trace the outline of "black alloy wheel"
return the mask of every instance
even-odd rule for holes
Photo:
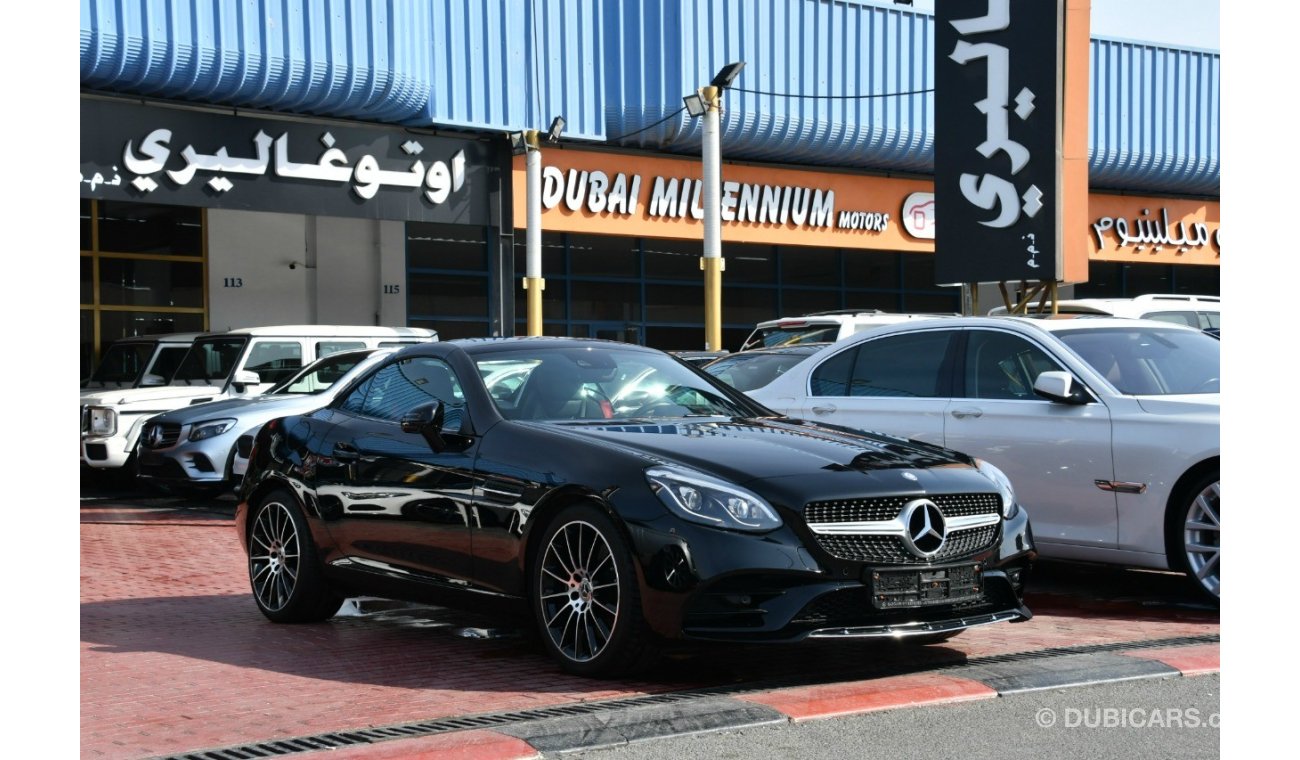
[[[634,568],[627,544],[609,517],[592,505],[583,504],[567,507],[546,527],[532,562],[531,579],[535,616],[545,647],[566,671],[585,676],[614,677],[640,668],[654,657],[651,636],[644,622]]]
[[[275,490],[260,499],[254,510],[249,535],[249,577],[255,601],[264,615],[274,622],[285,623],[317,622],[333,616],[342,604],[344,598],[332,592],[324,583],[309,529],[292,495],[282,490]]]

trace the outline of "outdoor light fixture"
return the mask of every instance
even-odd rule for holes
[[[741,61],[728,64],[722,68],[709,84],[720,89],[725,89],[729,87],[738,75],[745,65],[745,62]]]
[[[685,96],[683,99],[686,109],[691,117],[699,117],[705,114],[706,109],[706,105],[698,92]]]
[[[524,155],[527,151],[527,143],[524,131],[508,132],[508,136],[511,146],[511,155]]]
[[[558,141],[565,126],[566,122],[563,116],[556,116],[553,120],[549,128],[547,135],[547,140],[553,143]]]
[[[721,323],[722,297],[721,274],[725,266],[721,253],[721,199],[720,117],[722,109],[722,94],[734,81],[744,67],[746,62],[738,61],[726,65],[715,75],[710,84],[682,98],[685,108],[692,118],[702,118],[703,210],[703,253],[700,262],[704,277],[705,313],[705,350],[718,350],[721,346]]]

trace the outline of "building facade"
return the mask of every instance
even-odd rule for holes
[[[566,121],[559,142],[543,144],[543,309],[547,334],[609,337],[673,350],[702,347],[700,163],[702,124],[683,109],[681,100],[733,60],[747,64],[723,98],[723,346],[734,350],[755,322],[785,315],[843,308],[952,312],[961,310],[959,289],[936,284],[933,265],[934,19],[909,7],[868,0],[648,0],[634,4],[588,0],[295,0],[274,4],[149,0],[90,0],[81,4],[82,376],[105,344],[121,336],[293,322],[433,326],[445,337],[523,333],[524,167],[506,133]],[[1219,54],[1095,37],[1090,43],[1088,226],[1068,233],[1090,240],[1089,278],[1071,288],[1076,296],[1219,292]]]

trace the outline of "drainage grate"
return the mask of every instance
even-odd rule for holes
[[[490,728],[551,718],[583,715],[653,705],[660,705],[718,696],[730,696],[815,683],[816,679],[800,677],[737,685],[706,687],[668,694],[653,695],[511,712],[453,718],[383,727],[354,730],[185,753],[158,758],[154,760],[249,760],[405,738],[411,738],[465,730]],[[1019,653],[979,657],[954,663],[944,663],[873,666],[851,673],[841,673],[840,677],[882,676],[931,671],[961,669],[979,665],[1037,660],[1070,655],[1139,650],[1219,642],[1219,633],[1141,641],[1071,646]]]

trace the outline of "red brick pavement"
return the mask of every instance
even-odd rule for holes
[[[258,612],[248,592],[243,555],[227,515],[95,507],[81,510],[81,752],[86,758],[142,758],[259,741],[455,716],[509,711],[753,681],[782,675],[823,674],[828,685],[864,662],[906,657],[915,662],[959,662],[964,658],[1093,643],[1135,641],[1219,632],[1217,612],[1128,602],[1095,602],[1068,595],[1036,594],[1029,601],[1037,616],[1028,623],[975,628],[943,646],[902,651],[888,644],[844,642],[773,648],[712,647],[703,652],[685,652],[666,663],[651,681],[595,681],[563,675],[529,637],[469,638],[457,634],[467,625],[491,625],[471,616],[396,612],[334,619],[309,626],[274,626]]]

